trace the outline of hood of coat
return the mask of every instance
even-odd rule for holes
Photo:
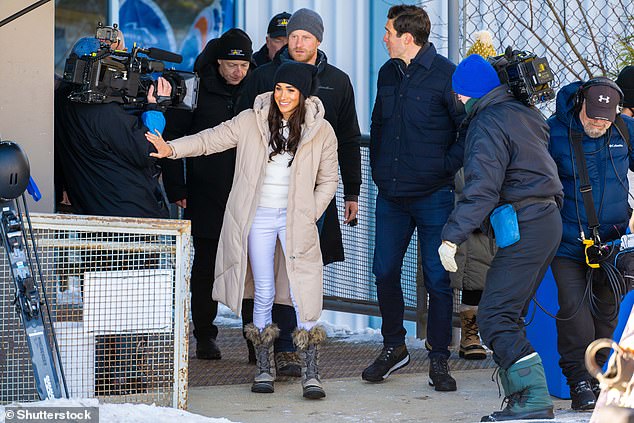
[[[583,131],[583,126],[582,126],[579,118],[579,114],[575,106],[575,99],[577,92],[582,84],[581,80],[562,87],[557,94],[556,101],[556,109],[555,114],[558,120],[565,126],[581,132]]]
[[[305,109],[306,113],[302,131],[302,138],[300,145],[312,139],[314,132],[318,130],[325,119],[325,109],[320,99],[314,95],[305,100]],[[271,105],[272,97],[272,91],[258,95],[255,99],[253,109],[255,113],[258,127],[262,136],[263,141],[268,142],[270,135],[268,123],[268,116]]]

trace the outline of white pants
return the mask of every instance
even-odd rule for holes
[[[286,208],[281,209],[258,207],[248,236],[248,252],[255,284],[253,320],[254,325],[261,330],[267,325],[272,323],[272,308],[275,296],[274,256],[277,238],[279,237],[284,254],[286,254]],[[298,328],[309,330],[315,325],[317,321],[302,322],[299,317],[297,305],[291,289],[291,296],[297,318]]]

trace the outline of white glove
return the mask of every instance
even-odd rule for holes
[[[442,264],[445,269],[450,272],[456,272],[458,269],[457,264],[455,260],[455,256],[457,249],[457,245],[449,241],[444,240],[438,250],[439,256]]]

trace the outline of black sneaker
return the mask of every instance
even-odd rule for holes
[[[196,359],[209,360],[216,360],[221,359],[221,354],[220,350],[217,345],[215,339],[211,338],[205,341],[197,341],[196,354]]]
[[[590,410],[594,409],[596,402],[596,397],[589,382],[585,380],[583,380],[570,386],[571,406],[573,410],[581,411]]]
[[[446,358],[442,357],[430,358],[429,379],[429,385],[434,387],[436,391],[457,391],[456,381],[449,373],[448,362]]]
[[[375,361],[362,372],[362,379],[371,382],[380,382],[384,380],[393,372],[406,366],[410,362],[410,357],[405,344],[394,347],[384,347]]]

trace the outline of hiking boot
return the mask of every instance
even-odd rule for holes
[[[301,377],[302,367],[301,360],[297,352],[280,352],[274,354],[276,369],[276,376],[281,376],[279,375],[294,377]]]
[[[391,373],[404,367],[409,363],[410,357],[405,344],[394,347],[384,347],[379,355],[372,364],[363,371],[362,375],[362,379],[371,382],[380,382],[386,379]]]
[[[196,358],[203,360],[217,360],[221,359],[221,352],[216,343],[215,339],[211,338],[203,341],[197,341],[196,352]]]
[[[498,374],[505,393],[504,402],[506,406],[502,411],[498,411],[486,416],[482,417],[481,422],[490,422],[514,420],[545,419],[554,419],[553,404],[547,388],[543,365],[540,356],[535,353],[532,357],[513,364],[508,370],[500,369]]]
[[[591,410],[595,407],[597,399],[592,389],[592,385],[585,379],[570,386],[571,407],[573,410],[582,411]]]
[[[271,361],[273,357],[273,344],[275,340],[279,335],[279,328],[274,324],[268,324],[261,332],[257,327],[252,324],[248,324],[245,328],[245,334],[248,340],[252,342],[254,346],[256,358],[256,374],[251,389],[252,392],[259,393],[274,393],[274,377],[272,373]]]
[[[472,309],[466,309],[460,312],[461,324],[461,336],[459,354],[460,357],[468,360],[482,360],[486,358],[486,351],[482,345],[478,334],[479,330],[476,320],[477,307],[473,307]]]
[[[449,371],[447,358],[443,357],[434,357],[430,358],[429,377],[429,385],[434,387],[435,391],[457,391],[456,380],[450,375]]]
[[[323,343],[326,338],[326,331],[320,326],[315,326],[308,331],[304,329],[296,329],[293,333],[293,340],[304,360],[304,367],[302,367],[302,385],[303,397],[309,399],[320,399],[325,397],[326,395],[321,382],[319,372],[319,346]]]

